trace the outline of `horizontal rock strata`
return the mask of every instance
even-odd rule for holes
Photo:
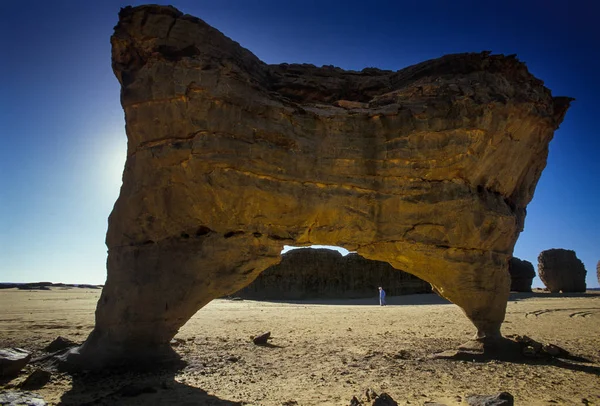
[[[525,211],[546,162],[549,144],[568,107],[570,98],[557,98],[514,57],[486,53],[452,54],[394,72],[369,68],[359,71],[294,64],[267,65],[245,49],[199,19],[169,7],[143,6],[123,9],[111,40],[113,69],[120,84],[128,140],[127,157],[120,194],[108,222],[108,278],[97,306],[95,330],[79,352],[85,359],[103,363],[167,352],[170,339],[196,311],[216,297],[230,294],[249,284],[265,269],[278,263],[283,245],[299,246],[317,244],[342,246],[369,259],[387,262],[432,284],[438,293],[460,306],[475,325],[479,339],[499,337],[509,290],[507,263],[524,222]]]

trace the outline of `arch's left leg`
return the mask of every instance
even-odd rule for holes
[[[200,309],[214,299],[235,292],[250,283],[266,268],[280,261],[280,246],[246,234],[228,238],[216,232],[207,236],[185,239],[167,239],[156,243],[112,248],[109,252],[107,281],[96,309],[96,326],[82,347],[70,354],[66,361],[92,369],[126,363],[130,360],[154,362],[163,360],[174,355],[169,343],[180,327]]]

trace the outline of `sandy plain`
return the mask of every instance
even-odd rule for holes
[[[389,297],[387,307],[378,306],[375,299],[333,301],[271,302],[216,300],[198,312],[178,333],[176,346],[187,366],[148,372],[107,371],[74,375],[54,372],[49,383],[37,391],[49,404],[154,405],[348,405],[353,395],[363,399],[368,387],[378,393],[386,392],[400,404],[421,405],[433,402],[449,405],[466,405],[465,397],[470,394],[488,394],[507,390],[515,397],[515,405],[563,405],[600,404],[600,291],[576,295],[534,294],[512,294],[502,333],[526,335],[544,343],[556,344],[588,361],[558,360],[526,360],[519,362],[430,359],[428,355],[457,347],[474,334],[474,329],[458,307],[432,294]],[[35,356],[44,355],[42,349],[59,335],[81,343],[93,328],[95,304],[100,290],[53,288],[47,291],[0,290],[0,348],[16,346],[32,351]],[[0,390],[14,389],[36,367],[29,364],[18,378],[0,384]],[[254,346],[249,337],[270,330],[273,338],[270,346]]]

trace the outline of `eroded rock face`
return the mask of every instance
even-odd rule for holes
[[[533,279],[536,275],[533,266],[531,262],[514,257],[509,260],[509,272],[511,280],[511,291],[522,292],[530,292],[532,291],[531,287]]]
[[[586,292],[586,271],[584,265],[577,257],[575,251],[562,249],[549,249],[551,250],[542,251],[538,257],[538,274],[541,280],[551,292]]]
[[[405,294],[431,292],[431,285],[410,274],[395,269],[386,262],[368,260],[355,253],[343,256],[337,251],[326,249],[295,249],[283,254],[280,263],[268,268],[262,273],[248,286],[233,295],[245,298],[261,300],[268,299],[276,299],[353,298],[378,297],[378,287],[383,285],[388,296]]]
[[[111,40],[114,72],[122,86],[121,101],[125,112],[128,148],[120,196],[108,221],[108,277],[97,307],[95,329],[79,352],[89,362],[104,363],[168,350],[169,339],[199,309],[215,298],[232,293],[251,283],[263,270],[279,262],[282,245],[340,245],[366,258],[386,262],[431,283],[440,294],[460,306],[476,327],[479,339],[499,337],[509,291],[507,263],[523,225],[525,210],[546,162],[549,144],[569,105],[570,98],[557,98],[514,57],[485,53],[449,55],[395,72],[372,69],[357,71],[292,64],[268,65],[199,19],[186,15],[171,7],[145,6],[123,9]]]

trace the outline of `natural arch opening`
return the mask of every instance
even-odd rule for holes
[[[322,244],[347,247],[367,259],[385,262],[429,282],[440,295],[457,304],[474,324],[478,341],[498,341],[509,292],[508,260],[524,223],[525,211],[546,162],[549,143],[568,109],[570,98],[556,97],[513,56],[492,55],[488,52],[450,55],[393,72],[367,68],[361,72],[309,65],[267,65],[245,49],[199,19],[186,15],[171,7],[143,6],[122,8],[112,41],[112,67],[121,85],[121,102],[125,112],[128,148],[120,195],[109,218],[107,280],[96,310],[96,326],[79,353],[87,367],[160,357],[170,351],[169,341],[192,315],[213,299],[242,289],[269,267],[279,263],[282,246]]]
[[[266,269],[253,281],[247,286],[236,292],[232,296],[256,300],[279,300],[340,299],[374,298],[374,304],[378,295],[378,287],[383,286],[388,296],[394,296],[418,293],[431,293],[430,284],[406,272],[396,269],[384,262],[365,259],[355,252],[351,252],[340,247],[326,246],[295,247],[284,246],[281,262]]]

